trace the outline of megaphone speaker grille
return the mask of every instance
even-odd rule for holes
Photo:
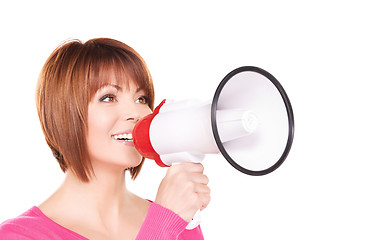
[[[246,66],[235,69],[231,72],[222,80],[217,89],[214,96],[211,107],[211,115],[212,129],[217,146],[222,154],[232,166],[244,173],[251,175],[265,175],[277,169],[285,160],[291,148],[294,134],[294,119],[292,107],[286,92],[276,78],[266,71],[256,67]],[[242,124],[236,124],[236,115],[239,120]],[[241,126],[242,130],[238,129],[237,125]],[[228,116],[232,116],[230,120]]]

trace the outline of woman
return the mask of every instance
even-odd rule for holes
[[[36,95],[37,109],[43,131],[47,142],[65,175],[65,180],[52,196],[38,206],[32,208],[17,218],[8,220],[0,225],[0,239],[203,239],[200,227],[190,230],[184,229],[198,209],[204,209],[210,201],[210,192],[207,178],[203,173],[203,168],[201,164],[186,163],[170,167],[160,185],[154,202],[143,199],[128,191],[125,185],[125,175],[128,170],[134,180],[139,173],[144,160],[135,149],[131,137],[132,130],[137,121],[151,112],[154,104],[154,91],[151,76],[144,61],[133,49],[121,42],[111,39],[93,39],[83,43],[77,40],[67,42],[58,47],[47,60],[40,74]]]

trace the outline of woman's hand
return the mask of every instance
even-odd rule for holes
[[[206,208],[210,201],[210,190],[207,185],[209,181],[207,176],[203,174],[204,166],[199,163],[184,163],[170,166],[166,174],[159,187],[155,202],[160,205],[173,211],[186,221],[189,222],[198,210],[202,210]]]

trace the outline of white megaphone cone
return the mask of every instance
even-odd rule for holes
[[[262,175],[270,173],[279,167],[287,157],[292,144],[294,132],[294,120],[292,108],[289,99],[280,83],[270,74],[264,70],[256,67],[241,67],[230,72],[220,83],[211,102],[202,102],[195,100],[176,102],[164,100],[152,113],[139,121],[133,129],[133,139],[135,147],[142,156],[155,160],[159,166],[170,166],[175,163],[188,162],[201,162],[206,154],[214,154],[221,153],[228,162],[239,171],[251,175]]]
[[[154,159],[161,166],[170,166],[175,163],[188,162],[199,162],[203,159],[205,154],[216,154],[220,152],[213,135],[211,121],[211,103],[204,103],[193,100],[178,102],[163,100],[161,104],[156,108],[152,114],[146,117],[137,124],[134,129],[133,134],[134,143],[138,150],[143,156]],[[254,131],[258,124],[258,120],[254,114],[244,110],[236,109],[234,110],[220,110],[217,117],[219,125],[219,131],[224,142],[229,141],[246,136]],[[149,145],[152,148],[148,149]]]

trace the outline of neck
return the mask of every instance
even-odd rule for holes
[[[106,235],[114,234],[125,235],[122,231],[128,231],[135,236],[144,220],[150,203],[142,199],[128,191],[125,184],[125,171],[98,167],[94,169],[94,175],[88,183],[82,182],[71,172],[67,171],[65,180],[61,186],[52,196],[39,206],[42,211],[53,220],[62,225],[84,236],[94,236],[97,231]]]
[[[114,212],[117,213],[121,212],[123,207],[129,203],[130,199],[130,192],[127,190],[125,182],[125,170],[116,171],[99,168],[95,168],[94,177],[93,175],[88,183],[81,182],[73,173],[67,172],[65,180],[61,187],[64,193],[75,200],[75,205],[79,205],[91,208],[99,212],[104,213]]]
[[[94,220],[95,223],[100,222],[101,226],[112,224],[112,221],[115,222],[125,214],[133,203],[133,195],[127,189],[125,183],[125,171],[116,172],[104,170],[99,171],[95,171],[95,174],[88,183],[82,182],[71,172],[67,171],[65,180],[61,186],[46,202],[52,203],[53,206],[48,209],[57,209],[65,211],[69,216],[73,215],[77,218],[84,217],[85,219]]]

